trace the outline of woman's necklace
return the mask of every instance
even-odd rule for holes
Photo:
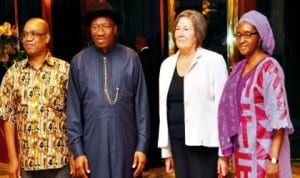
[[[111,99],[109,92],[107,81],[108,80],[107,77],[108,79],[107,68],[106,62],[107,58],[105,57],[103,58],[104,64],[104,91],[106,95],[108,101],[110,105],[115,105],[117,103],[119,91],[119,87],[116,87],[116,94],[114,100]]]

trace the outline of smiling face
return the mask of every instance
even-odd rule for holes
[[[48,44],[50,40],[49,28],[47,22],[41,19],[33,18],[35,19],[30,19],[25,25],[22,34],[22,44],[26,52],[30,58],[32,57],[41,55],[48,51]]]
[[[251,24],[247,22],[242,22],[237,26],[236,37],[236,45],[240,53],[245,56],[251,56],[256,50],[260,49],[260,37],[255,27]]]
[[[176,45],[178,48],[179,49],[195,49],[196,45],[196,41],[194,28],[192,23],[191,19],[190,19],[186,17],[181,17],[176,25],[174,34]]]
[[[112,19],[111,19],[107,17],[97,17],[91,21],[90,28],[91,37],[96,47],[100,49],[104,52],[107,52],[108,48],[109,48],[113,45],[115,40],[115,36],[117,32],[118,27],[117,26]]]

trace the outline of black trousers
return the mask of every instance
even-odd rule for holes
[[[171,145],[173,158],[175,166],[175,172],[176,178],[217,178],[218,174],[217,175],[218,147],[189,146],[186,146],[184,139],[179,139],[171,139]]]
[[[26,171],[23,169],[21,169],[21,172],[22,178],[71,178],[70,172],[70,168],[69,165],[67,165],[63,167],[58,169],[39,170],[37,171]]]

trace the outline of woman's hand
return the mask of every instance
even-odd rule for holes
[[[231,158],[227,157],[220,156],[218,160],[217,168],[218,170],[217,169],[218,174],[218,178],[224,178],[228,176],[229,170],[229,159]]]
[[[174,162],[172,157],[168,157],[170,158],[166,158],[164,159],[165,165],[165,169],[167,173],[173,173],[174,171]]]
[[[276,163],[277,164],[269,162],[267,165],[266,169],[266,173],[265,178],[279,178],[279,165],[280,164]]]

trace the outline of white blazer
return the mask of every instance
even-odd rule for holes
[[[217,53],[200,47],[197,50],[194,58],[187,72],[184,77],[184,115],[185,137],[185,144],[191,146],[196,146],[219,147],[218,126],[217,116],[218,110],[218,106],[224,85],[227,79],[228,75],[226,63],[222,55]],[[162,158],[164,158],[172,156],[170,145],[169,134],[167,120],[167,95],[176,65],[179,54],[179,50],[177,53],[165,59],[161,65],[159,79],[159,112],[160,118],[158,142],[158,146],[161,150]]]

